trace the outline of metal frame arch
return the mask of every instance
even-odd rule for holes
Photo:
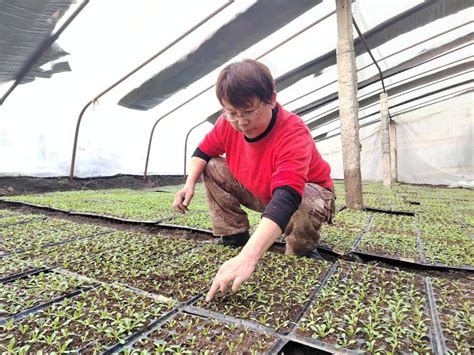
[[[76,157],[77,145],[79,133],[80,125],[83,116],[85,112],[89,106],[97,101],[101,97],[148,64],[173,46],[209,20],[227,7],[235,1],[233,0],[228,0],[227,2],[202,20],[164,47],[151,57],[113,84],[96,96],[90,101],[85,105],[81,111],[76,124],[75,136],[73,145],[73,149],[71,161],[70,173],[69,180],[73,182],[74,176],[74,170]]]

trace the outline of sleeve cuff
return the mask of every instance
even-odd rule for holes
[[[294,189],[288,186],[277,187],[273,193],[272,198],[266,207],[262,216],[270,219],[276,223],[280,228],[284,232],[294,212],[298,209],[300,204],[301,204],[302,198]]]
[[[198,147],[197,147],[192,156],[193,157],[197,157],[202,159],[206,161],[207,163],[212,158],[206,154]]]

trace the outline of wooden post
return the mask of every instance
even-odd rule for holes
[[[360,152],[361,146],[359,136],[358,108],[357,91],[357,82],[355,58],[353,40],[352,23],[351,0],[336,0],[337,28],[338,33],[337,52],[338,89],[339,95],[342,149],[346,199],[346,207],[353,209],[363,209],[362,186],[360,163]]]
[[[387,187],[391,187],[392,180],[391,173],[392,166],[391,165],[391,152],[389,127],[390,123],[388,107],[388,97],[387,93],[380,93],[380,106],[381,118],[380,129],[381,137],[382,159],[382,167],[383,185]]]

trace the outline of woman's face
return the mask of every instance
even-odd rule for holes
[[[256,138],[266,130],[272,118],[272,110],[276,104],[276,93],[272,97],[272,103],[270,104],[265,103],[256,98],[252,99],[252,105],[245,108],[237,108],[227,103],[224,104],[224,117],[229,121],[233,128],[244,134],[247,138]]]

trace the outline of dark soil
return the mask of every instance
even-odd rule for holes
[[[183,176],[179,175],[160,175],[148,176],[146,182],[142,176],[117,174],[113,176],[89,178],[75,178],[72,182],[66,177],[46,177],[46,178],[22,176],[14,177],[4,176],[0,176],[0,196],[50,192],[57,191],[67,191],[88,189],[89,190],[110,189],[123,188],[159,190],[159,186],[178,185],[184,182]]]
[[[133,345],[133,354],[138,354],[139,351],[157,352],[158,348],[157,344],[161,344],[162,350],[166,353],[179,352],[176,350],[187,351],[191,353],[202,353],[206,351],[210,353],[223,354],[250,354],[254,352],[261,353],[268,351],[278,338],[268,334],[259,333],[241,326],[233,325],[196,316],[187,314],[181,314],[169,321],[143,339]],[[240,338],[239,334],[246,334]],[[172,352],[173,346],[177,348]]]

